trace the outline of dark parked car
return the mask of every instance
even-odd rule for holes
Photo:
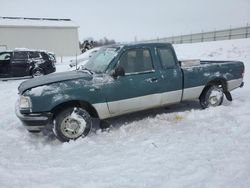
[[[53,54],[43,51],[27,50],[26,48],[25,50],[21,50],[7,51],[0,52],[0,77],[2,78],[17,77],[23,77],[30,76],[34,77],[43,75],[55,72],[56,68],[55,67],[55,62],[56,62],[55,58]]]

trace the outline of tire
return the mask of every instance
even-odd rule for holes
[[[39,77],[45,75],[45,73],[43,69],[39,68],[34,68],[36,69],[32,70],[32,77]]]
[[[213,85],[206,88],[205,89],[202,94],[200,98],[200,103],[201,107],[205,109],[205,108],[212,107],[220,106],[222,103],[224,98],[223,89],[220,87],[216,85]]]
[[[58,113],[54,119],[53,130],[53,131],[55,135],[59,140],[63,142],[67,142],[71,140],[75,140],[79,138],[79,137],[83,137],[87,136],[90,132],[92,128],[93,120],[89,113],[84,109],[80,107],[70,107]]]

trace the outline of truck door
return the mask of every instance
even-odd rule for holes
[[[13,58],[11,62],[11,69],[12,75],[13,77],[17,77],[28,76],[29,74],[28,70],[29,68],[28,57],[28,53],[24,51],[15,51],[13,55]]]
[[[156,72],[154,67],[150,49],[144,48],[138,48],[134,49],[128,49],[121,55],[117,64],[125,69],[125,76],[118,77],[113,83],[108,85],[109,89],[106,89],[106,96],[109,110],[111,114],[122,114],[126,113],[145,109],[150,108],[155,106],[159,106],[160,102],[160,98],[158,94],[159,88],[158,80],[159,78],[158,72]]]
[[[176,103],[180,102],[182,97],[183,88],[182,77],[183,76],[182,71],[178,63],[174,50],[171,46],[165,46],[161,47],[157,47],[156,50],[161,67],[161,79],[159,79],[159,83],[162,85],[160,92],[162,93],[161,96],[161,105]]]

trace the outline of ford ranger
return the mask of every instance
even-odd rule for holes
[[[30,132],[40,132],[45,126],[52,125],[54,133],[59,140],[64,141],[74,140],[80,137],[86,136],[91,130],[94,117],[102,120],[129,113],[168,105],[188,100],[194,100],[199,99],[202,108],[213,107],[221,105],[225,94],[227,100],[232,100],[230,91],[243,86],[244,64],[238,61],[178,61],[174,50],[171,44],[165,43],[143,43],[139,44],[114,45],[102,48],[79,70],[53,74],[25,81],[18,87],[20,97],[16,106],[16,114]]]

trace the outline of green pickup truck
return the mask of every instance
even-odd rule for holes
[[[103,120],[120,115],[181,102],[187,100],[194,100],[199,99],[200,103],[203,108],[218,106],[222,104],[224,94],[229,101],[233,100],[229,91],[243,86],[244,63],[236,61],[201,61],[195,60],[178,62],[174,49],[171,44],[165,43],[143,43],[139,44],[114,45],[102,48],[90,59],[86,65],[78,70],[48,75],[22,82],[18,88],[20,97],[16,106],[16,114],[30,132],[40,132],[44,127],[49,125],[53,127],[53,131],[59,140],[64,141],[74,140],[80,137],[85,136],[90,132],[93,124],[93,119],[96,118]]]

